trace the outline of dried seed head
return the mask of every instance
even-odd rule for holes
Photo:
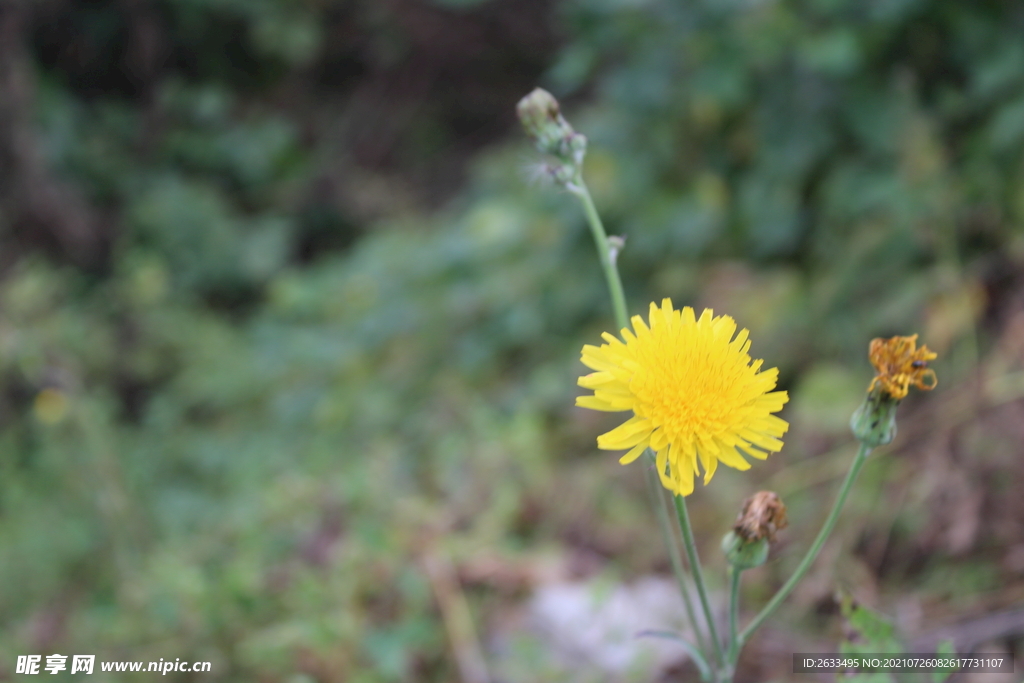
[[[775,531],[787,527],[786,507],[779,496],[774,491],[761,491],[746,499],[733,529],[745,542],[752,542],[766,539],[770,542],[775,540]]]

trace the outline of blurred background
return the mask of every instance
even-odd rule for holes
[[[585,174],[610,232],[628,237],[619,263],[633,312],[662,297],[732,315],[753,334],[752,355],[780,368],[791,428],[784,451],[746,473],[723,471],[689,503],[714,592],[724,583],[718,543],[748,494],[771,487],[789,504],[791,523],[765,566],[748,573],[744,589],[748,618],[791,571],[814,535],[854,451],[846,423],[873,374],[865,355],[872,336],[917,333],[937,353],[938,390],[905,400],[897,440],[869,461],[838,529],[807,580],[746,650],[737,681],[791,680],[792,652],[835,651],[843,639],[871,639],[841,616],[837,594],[878,611],[913,653],[949,636],[962,652],[977,648],[1024,653],[1024,139],[1024,3],[1004,0],[4,0],[0,5],[0,680],[12,679],[17,654],[96,654],[99,660],[209,660],[212,674],[176,674],[178,680],[308,683],[692,680],[696,672],[673,651],[655,667],[610,662],[579,628],[560,626],[577,588],[612,596],[670,575],[645,494],[642,470],[596,450],[595,437],[623,418],[574,409],[579,349],[613,324],[588,228],[574,199],[536,180],[538,160],[514,121],[514,103],[537,84],[554,91],[573,125],[591,139]],[[116,674],[116,680],[149,680],[153,674]]]

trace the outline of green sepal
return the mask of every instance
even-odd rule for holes
[[[748,541],[734,531],[730,531],[722,539],[721,548],[731,566],[741,571],[760,566],[766,561],[769,553],[769,543],[767,537],[754,541]]]

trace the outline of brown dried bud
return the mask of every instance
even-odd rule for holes
[[[747,542],[758,541],[765,538],[769,541],[774,541],[776,531],[785,528],[788,524],[786,517],[786,507],[779,496],[774,491],[761,491],[746,499],[741,511],[733,528],[735,532]]]

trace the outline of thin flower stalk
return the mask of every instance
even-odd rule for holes
[[[578,197],[581,203],[593,236],[607,284],[613,308],[616,324],[620,329],[628,326],[628,315],[624,292],[619,273],[616,266],[616,260],[612,252],[612,247],[594,203],[580,172],[577,172],[577,176],[570,191]]]
[[[538,88],[522,99],[517,107],[517,113],[526,130],[541,152],[550,156],[555,162],[550,168],[552,178],[579,199],[593,237],[607,285],[617,328],[622,329],[628,325],[628,315],[624,291],[616,264],[618,254],[622,247],[622,241],[619,237],[614,243],[609,238],[582,175],[582,165],[586,151],[586,138],[574,130],[561,114],[557,101],[547,92]],[[648,494],[659,522],[659,529],[672,561],[673,570],[683,595],[691,625],[701,650],[705,648],[701,630],[693,612],[685,574],[680,563],[674,537],[668,524],[663,495],[652,477],[647,477]],[[686,643],[688,650],[693,648]]]
[[[790,594],[812,565],[834,528],[851,489],[872,449],[863,441],[840,488],[838,495],[826,520],[811,546],[793,574],[758,614],[739,635],[733,655],[733,663],[738,659],[740,651],[753,632],[762,625]]]
[[[624,293],[617,267],[616,260],[611,253],[612,247],[595,206],[581,176],[578,174],[571,191],[579,197],[591,230],[611,297],[616,324],[622,329],[626,327],[627,315]],[[702,630],[694,612],[687,584],[687,578],[679,559],[679,551],[667,518],[663,495],[654,477],[645,476],[649,500],[654,509],[663,542],[669,554],[674,574],[683,597],[688,618],[700,651],[707,652]],[[690,558],[692,540],[683,535],[684,542],[694,577],[700,566],[693,562],[697,549],[692,546],[693,554]],[[712,630],[712,639],[718,644]]]
[[[851,418],[851,430],[860,443],[860,447],[842,484],[835,502],[820,532],[793,574],[738,637],[732,660],[738,659],[739,651],[754,631],[764,623],[793,590],[809,569],[835,526],[852,486],[873,448],[890,443],[896,434],[896,409],[902,399],[906,397],[910,386],[923,390],[933,390],[937,384],[936,374],[927,364],[938,356],[925,346],[916,347],[917,334],[910,336],[895,336],[887,339],[875,338],[869,345],[869,360],[877,371],[868,388],[865,400]]]
[[[711,609],[695,542],[684,496],[674,495],[673,497],[688,559],[703,611],[716,660],[722,666],[726,665],[725,659],[718,634],[713,613]]]
[[[738,628],[739,596],[740,581],[743,570],[735,566],[731,566],[728,570],[730,581],[729,626],[729,645],[727,657],[728,662],[734,667],[737,659],[740,646],[738,638]]]
[[[681,563],[680,551],[673,533],[667,508],[667,503],[654,470],[654,454],[648,450],[647,455],[651,465],[645,468],[645,477],[649,493],[654,503],[655,511],[661,533],[666,542],[671,565],[684,601],[684,605],[690,625],[693,631],[697,646],[701,652],[707,652],[704,634],[696,617],[684,568]]]

